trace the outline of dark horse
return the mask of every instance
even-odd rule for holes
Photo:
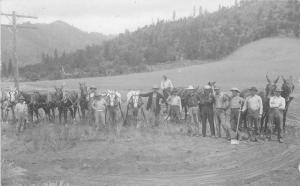
[[[89,112],[90,114],[91,106],[89,99],[88,92],[88,91],[87,87],[85,83],[79,83],[80,94],[79,99],[79,104],[82,115],[82,119],[84,120],[87,119],[86,116],[86,110],[88,114]],[[88,117],[90,117],[89,115]]]
[[[64,123],[67,123],[67,118],[68,110],[70,111],[71,117],[74,121],[76,116],[76,112],[78,109],[78,94],[74,91],[65,92],[63,91],[63,87],[59,88],[55,87],[56,93],[55,91],[55,95],[58,101],[57,108],[58,106],[59,116],[59,121],[61,124],[61,118],[63,113],[64,119]]]
[[[282,76],[283,83],[281,89],[282,89],[281,96],[285,99],[286,103],[285,109],[283,113],[283,131],[285,130],[286,118],[289,106],[291,102],[291,101],[295,98],[291,96],[292,92],[293,92],[295,87],[293,83],[292,77],[291,77],[288,79],[286,79]]]

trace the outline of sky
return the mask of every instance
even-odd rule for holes
[[[150,24],[158,19],[171,20],[173,12],[174,10],[176,13],[176,18],[191,16],[195,5],[197,13],[200,6],[210,12],[217,10],[220,5],[225,6],[229,6],[233,4],[235,0],[1,0],[1,11],[4,13],[12,12],[13,10],[20,14],[37,16],[38,20],[30,20],[31,22],[48,23],[58,20],[66,22],[84,31],[91,32],[97,32],[105,34],[116,34],[124,32],[126,30],[133,31],[140,27]],[[6,17],[2,16],[1,21],[4,23],[8,21]],[[24,21],[30,21],[25,19],[24,19]]]

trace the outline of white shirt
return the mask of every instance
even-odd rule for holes
[[[276,96],[272,96],[270,99],[269,105],[270,103],[270,108],[277,108],[281,110],[284,110],[285,108],[285,99],[283,97],[279,96],[278,97]]]
[[[24,102],[20,103],[17,103],[15,107],[15,114],[17,119],[21,119],[23,117],[27,117],[28,109],[27,104]]]
[[[164,89],[162,90],[169,88],[173,89],[174,86],[173,85],[170,79],[166,79],[168,80],[163,80],[161,83],[161,89]]]
[[[263,111],[263,106],[261,97],[257,95],[253,95],[255,96],[251,96],[247,97],[244,105],[242,110],[243,112],[247,110],[247,109],[251,109],[251,110],[255,111],[259,110],[259,114],[262,115]]]

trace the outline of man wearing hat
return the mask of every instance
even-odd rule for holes
[[[269,102],[270,110],[270,116],[269,114],[270,122],[271,126],[268,126],[268,132],[267,137],[270,141],[271,140],[272,128],[272,123],[276,124],[275,125],[275,127],[278,131],[278,133],[277,138],[280,143],[282,142],[281,135],[281,129],[283,114],[283,112],[285,108],[286,103],[284,98],[282,97],[281,96],[281,89],[277,88],[274,93],[275,93],[275,95],[271,97]]]
[[[107,103],[105,99],[104,98],[105,94],[104,93],[96,92],[95,96],[94,94],[94,99],[92,103],[92,108],[94,111],[94,116],[96,128],[96,130],[99,130],[101,128],[101,124],[103,126],[105,126],[105,111]]]
[[[242,112],[246,112],[247,110],[247,120],[249,124],[250,134],[250,140],[253,141],[257,141],[257,138],[256,138],[258,130],[258,125],[259,119],[261,119],[263,111],[263,105],[261,97],[257,95],[258,89],[257,91],[256,87],[252,87],[248,90],[250,91],[250,96],[247,97],[245,101],[245,104],[243,105]]]
[[[97,94],[96,90],[97,92],[97,88],[93,85],[91,85],[89,89],[88,98],[88,99],[91,104],[94,100],[96,94]],[[88,112],[90,112],[89,114],[92,118],[93,121],[95,121],[94,115],[95,117],[94,109],[92,109]]]
[[[163,92],[163,94],[165,98],[168,96],[168,92],[172,91],[174,87],[172,81],[165,75],[163,75],[163,80],[161,82],[161,88]]]
[[[200,105],[202,124],[202,133],[203,137],[206,137],[206,124],[207,120],[208,120],[210,127],[211,136],[214,137],[215,137],[214,119],[213,108],[213,103],[215,102],[214,97],[214,96],[211,91],[211,87],[209,85],[205,85],[203,94],[201,96],[200,101]]]
[[[222,127],[226,134],[226,138],[229,139],[231,139],[230,135],[230,131],[231,129],[226,120],[227,111],[229,107],[229,96],[228,96],[220,91],[220,88],[216,87],[215,88],[215,97],[214,95],[215,103],[215,113],[216,129],[217,135],[220,139],[221,137],[221,127]]]
[[[174,89],[171,93],[171,96],[168,97],[167,101],[170,106],[169,115],[171,118],[171,120],[176,120],[174,121],[179,122],[180,118],[180,114],[182,109],[181,100],[182,99],[178,96],[176,91]]]
[[[26,123],[28,120],[28,109],[27,105],[25,101],[25,98],[21,95],[18,100],[18,102],[15,107],[15,114],[17,121],[16,129],[16,133],[17,135],[24,130]]]
[[[89,89],[89,98],[92,99],[93,99],[95,95],[97,92],[96,93],[97,89],[94,85],[91,85]]]
[[[232,96],[230,102],[230,119],[231,129],[236,132],[236,130],[238,122],[238,118],[240,114],[244,100],[243,98],[239,96],[240,91],[239,89],[234,87],[235,88],[231,88]],[[241,129],[241,127],[238,128]]]
[[[153,91],[148,93],[142,94],[139,95],[142,97],[147,97],[148,99],[147,105],[146,108],[147,110],[152,112],[153,114],[155,127],[159,125],[159,116],[161,108],[160,104],[160,100],[163,100],[161,101],[165,102],[165,99],[163,95],[158,92],[159,88],[157,85],[154,85],[152,89]]]
[[[188,108],[188,113],[190,113],[192,121],[196,128],[196,131],[194,131],[194,135],[199,136],[200,134],[199,130],[200,120],[199,114],[200,114],[199,106],[200,96],[192,85],[190,85],[185,89],[188,91],[186,97],[187,95],[186,99]],[[189,124],[189,129],[192,133],[192,128]]]

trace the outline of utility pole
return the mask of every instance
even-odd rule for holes
[[[22,18],[37,19],[37,17],[31,16],[19,15],[14,11],[11,13],[13,14],[1,13],[2,16],[5,16],[12,19],[11,20],[12,24],[1,24],[1,26],[5,26],[6,27],[11,28],[11,29],[13,36],[13,45],[12,50],[13,58],[12,56],[13,65],[13,69],[14,81],[16,89],[19,90],[19,66],[17,56],[17,32],[18,28],[32,29],[36,29],[37,28],[23,25],[17,25],[17,18]]]

